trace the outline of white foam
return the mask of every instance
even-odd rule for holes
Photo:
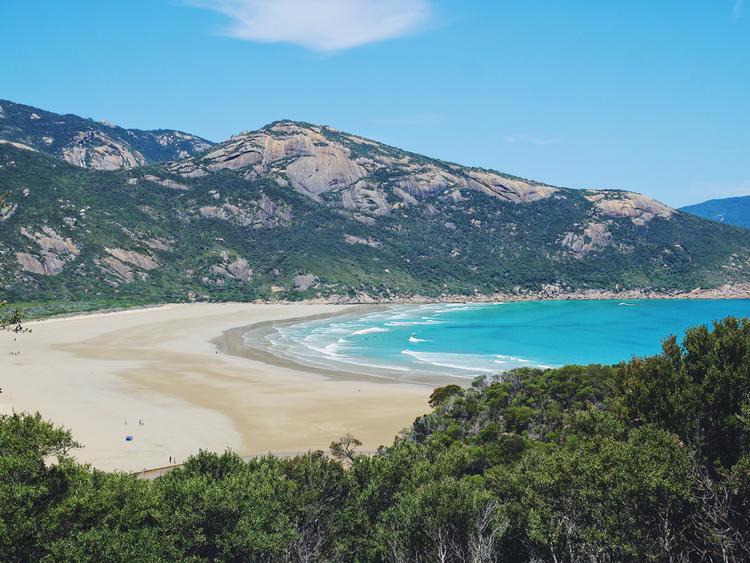
[[[351,335],[362,335],[374,333],[380,333],[389,332],[389,330],[385,328],[379,327],[368,327],[370,328],[361,329],[351,333]]]
[[[411,335],[408,340],[412,343],[417,343],[426,342],[430,340],[423,339],[416,337],[413,335]]]
[[[497,358],[496,363],[501,363],[503,362],[497,360],[513,361],[523,363],[528,363],[531,361],[530,360],[523,358],[518,357],[499,354],[497,354],[496,357]]]
[[[410,356],[421,362],[435,366],[467,371],[480,372],[485,373],[493,371],[492,364],[495,356],[490,356],[466,354],[438,353],[430,352],[418,352],[410,350],[402,350],[401,354]]]
[[[426,318],[425,320],[419,321],[391,321],[386,323],[385,322],[386,326],[391,326],[393,327],[398,326],[406,326],[429,325],[444,324],[445,321],[441,321],[439,320]]]

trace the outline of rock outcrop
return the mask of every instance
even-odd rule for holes
[[[226,279],[230,279],[238,280],[242,282],[249,282],[253,273],[246,259],[239,257],[232,259],[227,251],[222,251],[220,254],[221,262],[211,267],[212,274],[219,275]],[[211,280],[205,277],[204,282],[208,281],[216,284],[217,280]]]
[[[318,283],[319,279],[312,274],[302,274],[296,275],[293,279],[293,291],[306,291],[314,285]]]
[[[133,168],[144,164],[185,158],[209,149],[212,145],[209,141],[184,132],[169,130],[146,131],[120,128],[106,121],[96,121],[69,114],[63,115],[0,99],[2,110],[0,117],[0,139],[27,146],[63,159],[76,166],[105,170]]]
[[[462,200],[461,190],[473,190],[515,204],[525,204],[548,198],[558,192],[557,188],[483,170],[468,169],[415,155],[328,127],[283,121],[272,124],[254,132],[244,132],[219,145],[205,155],[167,164],[167,170],[187,178],[204,176],[218,170],[240,171],[246,178],[253,180],[262,176],[273,178],[281,185],[289,184],[295,190],[313,199],[334,205],[360,218],[386,217],[395,209],[438,197],[443,197],[456,203]]]
[[[581,258],[591,252],[602,249],[609,245],[612,239],[612,234],[604,223],[592,223],[587,224],[581,233],[569,232],[565,233],[561,242],[562,246],[568,248],[576,257]]]
[[[124,130],[110,125],[11,106],[0,100],[6,118],[0,119],[0,185],[13,192],[0,214],[0,287],[15,299],[58,299],[59,295],[101,300],[320,299],[363,302],[408,299],[510,294],[559,296],[573,289],[654,287],[685,289],[746,281],[750,275],[750,234],[711,222],[697,220],[645,196],[622,191],[568,189],[418,155],[328,127],[284,121],[235,136],[215,147],[183,133]],[[74,164],[104,170],[76,170],[49,155],[66,156]],[[206,149],[198,155],[188,152],[197,146]]]
[[[643,195],[631,192],[600,190],[585,196],[605,215],[611,217],[620,217],[629,218],[635,225],[644,225],[655,218],[669,219],[674,214],[675,210],[653,199]]]
[[[4,221],[12,217],[18,208],[18,204],[8,204],[0,206],[0,222]]]
[[[190,189],[190,187],[182,183],[177,182],[169,178],[163,178],[150,174],[146,174],[143,178],[148,181],[152,182],[164,187],[175,190],[186,191]]]
[[[0,139],[0,145],[5,144],[12,146],[19,149],[31,151],[36,152],[36,149],[30,146],[21,143],[10,141],[4,139]]]
[[[377,249],[382,247],[382,243],[376,240],[369,237],[365,239],[366,238],[359,237],[352,235],[345,235],[344,238],[345,242],[352,245],[356,244],[360,244],[372,247]]]
[[[203,206],[198,209],[198,213],[205,218],[231,222],[244,227],[261,228],[270,228],[288,224],[291,220],[291,210],[285,205],[279,205],[263,194],[259,200],[251,205],[247,203],[241,204],[224,203],[217,206]]]
[[[63,159],[72,164],[80,167],[104,170],[128,169],[140,166],[146,163],[144,156],[124,143],[117,141],[104,133],[95,131],[86,131],[78,134],[73,138],[72,143],[62,149]]]
[[[121,262],[130,264],[140,269],[148,271],[157,268],[158,264],[153,257],[131,250],[128,250],[120,248],[110,248],[108,247],[104,250],[111,256]]]
[[[62,272],[66,263],[73,261],[81,252],[73,241],[60,235],[50,227],[45,226],[39,231],[32,231],[26,228],[21,228],[21,234],[37,244],[39,255],[27,252],[16,252],[16,259],[21,268],[30,273],[48,276],[54,276]]]
[[[156,269],[158,265],[157,261],[151,256],[134,251],[115,247],[107,247],[103,250],[109,255],[94,259],[94,264],[97,265],[102,272],[109,275],[112,279],[108,280],[111,285],[116,286],[130,283],[138,279],[144,282],[148,277],[148,271]]]
[[[100,259],[95,259],[95,264],[98,265],[103,272],[112,276],[118,281],[110,282],[116,286],[120,283],[129,283],[135,280],[135,276],[133,268],[113,256],[107,256]]]

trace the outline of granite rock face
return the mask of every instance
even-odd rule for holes
[[[80,167],[104,170],[128,169],[144,165],[146,161],[142,154],[123,143],[117,141],[104,133],[93,131],[87,131],[77,134],[69,145],[63,148],[63,159],[72,164]]]
[[[340,206],[352,213],[369,217],[388,216],[394,209],[445,196],[454,202],[462,201],[462,191],[476,191],[511,203],[524,204],[546,199],[558,192],[557,188],[484,170],[470,169],[415,155],[354,135],[347,134],[333,128],[281,120],[253,132],[242,132],[203,155],[168,164],[167,171],[187,177],[200,177],[218,170],[240,171],[248,178],[270,177],[313,199]]]
[[[296,291],[305,291],[314,285],[318,283],[318,279],[315,275],[311,274],[301,274],[293,277],[293,289]]]
[[[660,288],[684,290],[746,281],[750,275],[750,234],[683,214],[644,195],[618,190],[570,189],[426,157],[329,127],[282,120],[214,145],[186,133],[164,130],[138,131],[0,102],[0,191],[13,192],[0,211],[0,290],[18,299],[68,299],[187,300],[324,299],[365,302],[507,293],[555,296],[578,290]]]
[[[561,245],[569,249],[578,259],[590,253],[604,248],[608,246],[612,239],[612,235],[606,224],[593,222],[586,225],[582,232],[566,232],[562,238]]]
[[[16,252],[16,260],[23,270],[27,272],[47,276],[54,276],[60,274],[68,262],[72,262],[80,255],[80,251],[76,244],[69,238],[65,238],[48,226],[44,226],[40,231],[35,231],[25,228],[21,228],[21,234],[34,243],[37,248],[36,252]]]
[[[655,218],[669,219],[674,214],[675,210],[651,198],[637,193],[602,190],[587,195],[587,199],[596,205],[603,214],[610,217],[629,218],[634,224],[642,226]]]
[[[69,114],[63,115],[0,99],[0,140],[17,143],[57,157],[77,166],[102,170],[131,169],[145,164],[185,158],[208,149],[214,144],[192,134],[171,130],[161,130],[148,131],[121,128],[104,121],[96,121]]]
[[[288,224],[292,219],[291,210],[285,205],[276,203],[263,194],[259,201],[234,204],[235,203],[226,202],[220,205],[213,205],[203,206],[198,209],[199,216],[233,223],[243,227],[260,228],[270,228]]]

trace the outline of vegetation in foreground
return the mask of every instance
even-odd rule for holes
[[[148,482],[127,474],[100,472],[74,462],[70,452],[78,446],[70,434],[35,415],[17,414],[0,417],[0,561],[443,561],[447,562],[532,561],[741,561],[750,559],[750,321],[728,318],[713,326],[690,329],[680,345],[674,337],[664,341],[662,354],[614,366],[569,366],[555,370],[520,369],[500,377],[478,378],[468,390],[453,386],[435,389],[430,401],[433,410],[372,457],[357,455],[353,436],[332,445],[333,458],[318,451],[290,459],[267,457],[246,463],[233,453],[201,453],[164,477]]]

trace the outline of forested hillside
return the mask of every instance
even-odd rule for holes
[[[77,445],[69,433],[36,416],[17,414],[0,416],[0,559],[4,561],[357,561],[364,562],[617,561],[747,561],[750,557],[750,322],[727,319],[713,326],[690,329],[680,345],[674,338],[665,341],[662,354],[614,366],[572,366],[549,370],[527,369],[477,379],[468,390],[453,385],[436,389],[431,398],[432,410],[371,458],[351,451],[352,439],[332,445],[333,459],[318,451],[290,459],[267,457],[246,463],[233,453],[201,453],[164,477],[147,482],[130,475],[93,471],[72,461]]]
[[[564,291],[641,289],[671,291],[747,283],[750,278],[750,231],[711,222],[678,211],[642,195],[624,191],[567,189],[432,159],[323,126],[284,121],[239,135],[202,153],[174,161],[107,170],[86,169],[16,143],[0,143],[0,187],[10,195],[0,214],[0,297],[15,302],[62,303],[65,310],[168,301],[225,300],[327,299],[364,302],[401,299],[538,293],[553,295]]]
[[[31,106],[0,100],[0,139],[32,148],[52,155],[77,166],[107,170],[135,167],[150,163],[182,158],[207,149],[214,143],[184,132],[166,129],[152,130],[125,129],[107,122],[84,118],[70,114],[62,115]]]
[[[713,199],[697,204],[683,207],[681,210],[704,218],[722,223],[734,225],[746,228],[750,228],[750,196],[741,196],[721,199]]]

